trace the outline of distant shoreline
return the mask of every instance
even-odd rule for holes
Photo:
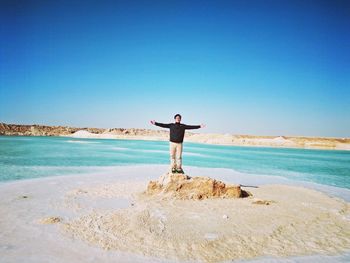
[[[295,136],[264,136],[223,134],[209,133],[194,133],[186,130],[184,141],[189,142],[201,143],[217,145],[236,146],[266,147],[283,148],[311,149],[334,150],[350,150],[350,138],[315,137]],[[7,136],[55,136],[79,138],[110,139],[145,140],[164,141],[168,141],[169,137],[169,131],[161,129],[159,130],[131,128],[108,128],[110,129],[84,127],[84,128],[64,126],[27,125],[10,124],[0,123],[0,135]]]

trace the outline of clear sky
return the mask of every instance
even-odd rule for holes
[[[195,132],[206,132],[261,135],[295,135],[339,137],[350,137],[350,1],[262,1],[108,1],[32,1],[0,0],[0,122],[26,124],[66,125],[82,127],[111,127],[161,129],[150,124],[149,120],[167,123],[172,122],[174,114],[179,113],[183,116],[182,122],[188,124],[204,123],[208,126]]]

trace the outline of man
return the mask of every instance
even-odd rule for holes
[[[180,123],[181,121],[181,115],[179,114],[174,115],[175,123],[170,123],[166,124],[153,121],[155,120],[150,120],[151,124],[161,127],[166,128],[170,128],[170,150],[171,168],[171,172],[174,173],[185,173],[182,169],[182,157],[183,141],[186,129],[196,129],[205,127],[205,125],[204,124],[198,125],[188,125]]]

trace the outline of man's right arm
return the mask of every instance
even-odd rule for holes
[[[161,123],[157,122],[155,122],[154,125],[165,128],[170,128],[170,123],[168,124]]]

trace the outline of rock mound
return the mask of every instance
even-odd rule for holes
[[[213,179],[209,177],[191,177],[185,174],[178,174],[168,173],[161,176],[158,181],[150,181],[148,185],[147,189],[145,193],[148,195],[160,195],[164,199],[169,199],[173,198],[178,199],[184,199],[182,200],[190,199],[199,200],[211,198],[239,198],[246,197],[251,194],[241,189],[240,185],[228,185],[221,181]]]
[[[61,222],[61,218],[59,217],[48,217],[44,218],[40,220],[39,219],[39,223],[44,224],[55,224]]]

